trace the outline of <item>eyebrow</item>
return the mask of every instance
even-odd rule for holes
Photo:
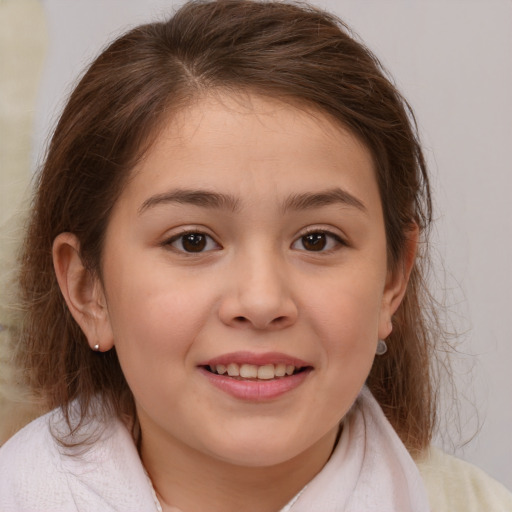
[[[176,189],[168,192],[154,195],[144,201],[138,211],[139,215],[151,208],[161,205],[176,203],[181,204],[187,204],[205,208],[218,209],[227,209],[235,212],[239,211],[239,202],[237,198],[232,195],[203,190]],[[344,189],[339,188],[335,188],[320,192],[310,193],[295,194],[289,197],[283,204],[282,209],[284,213],[290,210],[306,210],[318,208],[335,204],[341,204],[345,206],[355,207],[363,212],[367,211],[365,205],[357,198]]]
[[[238,211],[239,203],[235,197],[230,195],[210,191],[181,189],[177,189],[164,193],[154,195],[144,201],[138,211],[139,215],[147,210],[156,206],[175,203],[193,205],[206,208],[219,209],[228,209],[234,212]]]
[[[283,205],[283,211],[285,212],[289,210],[306,210],[318,208],[335,204],[339,204],[356,208],[366,213],[367,209],[363,202],[353,195],[341,188],[334,188],[320,192],[296,194],[290,197]]]

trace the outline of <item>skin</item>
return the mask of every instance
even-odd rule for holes
[[[207,97],[174,115],[136,169],[114,208],[106,233],[102,264],[103,283],[91,276],[81,264],[79,243],[73,234],[63,232],[54,243],[54,260],[58,279],[69,307],[93,347],[97,342],[103,352],[115,346],[126,378],[135,398],[142,433],[141,456],[165,509],[174,506],[186,511],[280,510],[323,466],[332,452],[339,425],[359,393],[372,366],[378,338],[386,338],[391,332],[391,317],[403,297],[412,260],[403,263],[403,271],[393,273],[388,270],[382,209],[371,154],[350,132],[321,113],[252,95]],[[273,399],[258,401],[238,399],[212,385],[198,364],[237,350],[257,354],[279,352],[306,361],[311,369],[300,385]],[[186,252],[182,236],[184,232],[202,233],[206,244],[201,252]],[[215,202],[205,194],[200,205],[182,193],[185,189],[225,195],[231,200]],[[312,250],[305,235],[315,233],[323,250]],[[305,194],[316,195],[309,203],[291,200]],[[337,191],[325,199],[325,191]]]

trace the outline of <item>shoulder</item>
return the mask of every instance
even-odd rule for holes
[[[423,456],[416,461],[418,467],[423,478],[429,496],[432,512],[479,512],[483,510],[487,512],[512,512],[512,494],[503,485],[489,477],[484,471],[466,462],[432,447]]]
[[[60,464],[56,444],[51,434],[50,426],[51,418],[57,413],[53,412],[36,419],[7,441],[0,449],[0,510],[4,511],[17,510],[49,510],[51,506],[63,506],[65,502],[63,490],[66,486],[66,476],[60,469]],[[51,502],[45,503],[45,497],[52,497]]]
[[[62,413],[57,410],[35,420],[9,440],[0,450],[0,511],[5,512],[27,512],[56,510],[60,512],[93,511],[112,512],[116,511],[137,512],[154,509],[154,502],[150,483],[145,473],[131,434],[124,424],[118,419],[102,420],[91,420],[80,429],[79,433],[65,439],[69,446],[61,444],[52,434],[66,431]]]

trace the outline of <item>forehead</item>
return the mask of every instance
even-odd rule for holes
[[[309,107],[251,94],[218,94],[201,98],[175,113],[164,122],[153,144],[133,172],[130,189],[140,196],[151,193],[157,187],[231,188],[236,193],[256,193],[255,185],[264,183],[274,194],[294,188],[299,192],[341,185],[349,191],[377,190],[371,154],[361,142],[343,125],[327,115]]]

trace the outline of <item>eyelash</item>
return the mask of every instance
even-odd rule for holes
[[[295,244],[302,242],[303,244],[306,237],[314,235],[321,235],[325,236],[327,240],[326,244],[329,244],[329,239],[334,242],[334,247],[330,247],[326,249],[322,247],[318,250],[313,250],[301,249],[308,252],[312,253],[319,252],[327,253],[335,250],[341,246],[348,246],[347,242],[339,235],[327,230],[323,229],[317,229],[313,228],[308,230],[304,233],[292,243],[292,249]]]
[[[222,248],[212,237],[206,233],[199,230],[188,230],[179,233],[164,241],[162,245],[165,247],[171,247],[181,253],[189,255],[199,254],[204,252],[208,252]],[[187,236],[191,236],[195,235],[199,237],[204,237],[205,243],[206,245],[199,250],[200,251],[187,250],[183,247],[183,243],[184,243]],[[205,250],[204,249],[210,242],[214,243],[216,247]],[[175,246],[174,244],[181,241],[181,248]]]
[[[214,251],[222,248],[212,237],[206,233],[199,230],[187,230],[171,237],[162,243],[163,247],[171,247],[181,253],[189,255],[198,254]],[[324,229],[310,229],[291,243],[291,248],[313,253],[318,252],[324,253],[334,251],[341,246],[347,246],[346,241],[338,235]],[[187,236],[192,237],[192,235],[203,239],[194,241],[191,237],[188,242],[195,243],[199,243],[197,251],[191,250],[187,250],[183,245],[186,241]],[[320,235],[320,238],[309,240],[313,244],[320,243],[319,248],[309,250],[303,246],[307,238],[314,235]],[[294,246],[302,242],[302,249]],[[181,242],[181,247],[176,247],[176,242]],[[213,242],[215,248],[207,247]],[[331,247],[325,247],[331,245]]]

